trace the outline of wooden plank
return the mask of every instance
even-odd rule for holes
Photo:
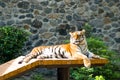
[[[9,78],[13,77],[22,73],[33,68],[38,67],[51,67],[55,68],[70,67],[74,67],[83,66],[83,62],[82,60],[68,59],[32,59],[29,63],[25,63],[19,64],[17,63],[24,57],[22,56],[21,56],[17,58],[1,65],[0,66],[0,80],[5,80]],[[103,65],[109,62],[107,61],[109,60],[102,58],[100,59],[91,59],[92,66],[93,65]]]

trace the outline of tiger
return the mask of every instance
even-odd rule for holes
[[[20,62],[19,60],[19,64],[21,64],[23,62],[28,63],[31,59],[35,58],[40,59],[55,59],[53,58],[62,59],[64,58],[69,59],[82,59],[85,67],[89,68],[91,65],[90,58],[100,58],[100,56],[96,55],[93,53],[89,51],[87,43],[85,34],[85,30],[84,29],[80,31],[69,32],[70,36],[70,42],[66,44],[55,45],[47,46],[40,46],[33,48],[31,52],[24,57]]]

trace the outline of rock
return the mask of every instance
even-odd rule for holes
[[[57,2],[53,0],[52,0],[50,1],[49,2],[49,6],[52,7],[57,7]]]
[[[36,34],[37,33],[37,29],[30,29],[30,31],[31,33]]]
[[[8,22],[7,20],[7,25],[11,25],[14,24],[15,21],[13,20],[9,20]]]
[[[101,0],[94,0],[94,3],[97,4],[101,3],[103,1]]]
[[[20,1],[17,6],[20,8],[27,9],[28,9],[30,4],[28,3],[30,2],[24,1]]]
[[[119,27],[120,27],[118,23],[114,22],[113,24],[112,22],[112,26],[116,28]]]
[[[98,27],[96,28],[100,27],[99,28],[102,27],[103,27],[104,23],[102,19],[94,19],[90,21],[90,25],[94,26],[92,27]]]
[[[110,18],[114,17],[114,13],[112,12],[106,12],[105,18],[106,17],[110,17]]]
[[[59,6],[59,8],[65,8],[65,3],[63,2],[61,2]]]
[[[0,1],[0,6],[4,8],[6,7],[6,4],[4,2]]]
[[[43,7],[40,5],[36,5],[32,4],[31,7],[33,9],[39,10],[43,10]]]
[[[109,36],[105,36],[103,39],[104,41],[109,42],[110,42],[110,37]]]
[[[83,27],[84,23],[83,21],[77,21],[75,25],[76,25],[78,30],[82,30],[82,25]]]
[[[44,33],[40,36],[43,38],[48,39],[52,37],[53,35],[53,33],[49,32],[45,32],[47,33]]]
[[[81,20],[81,16],[77,14],[73,14],[73,19],[77,21],[80,21]]]
[[[31,19],[26,19],[22,20],[23,23],[27,24],[31,24]]]
[[[63,1],[61,0],[54,0],[57,2]]]
[[[108,24],[111,23],[111,19],[109,17],[105,17],[104,20],[104,24]]]
[[[48,29],[44,28],[42,28],[39,30],[39,34],[41,34],[45,32],[48,32]]]
[[[48,31],[52,32],[56,32],[56,29],[54,28],[50,28],[50,30]]]
[[[22,13],[29,13],[33,12],[33,9],[26,9],[28,10],[24,9],[20,9],[19,12]]]
[[[114,36],[115,38],[115,33],[110,33],[109,36],[113,38]]]
[[[105,6],[104,8],[103,6],[103,10],[106,12],[110,12],[111,11],[109,7]]]
[[[30,26],[26,24],[25,26],[24,24],[24,29],[29,30],[30,28]]]
[[[69,22],[70,21],[72,20],[72,16],[71,15],[67,15],[66,18]]]
[[[44,9],[44,11],[47,15],[48,14],[52,12],[52,8],[48,8],[48,7]]]
[[[96,28],[93,28],[92,32],[95,33],[97,32]]]
[[[41,28],[42,26],[42,22],[36,19],[34,21],[33,19],[32,26],[36,28]]]
[[[50,13],[50,15],[49,13],[47,17],[51,19],[58,19],[60,16],[60,14],[56,13]]]
[[[117,31],[120,32],[120,28],[117,28]]]
[[[108,3],[112,0],[104,0]]]
[[[43,22],[48,22],[49,21],[46,17],[45,19],[44,17]]]
[[[62,25],[58,25],[60,26],[55,29],[59,32],[60,35],[67,35],[67,30],[70,30],[70,25],[68,24],[60,24]]]
[[[104,30],[110,30],[112,26],[110,25],[105,25],[104,28]]]
[[[118,17],[113,17],[112,16],[111,21],[118,21]]]
[[[64,8],[60,8],[59,11],[61,13],[65,13],[65,12]]]
[[[91,5],[90,9],[93,11],[96,11],[97,9],[97,5]]]
[[[0,26],[5,26],[6,25],[5,22],[1,21],[0,22]]]
[[[120,2],[119,0],[112,0],[116,3]]]
[[[0,15],[1,17],[3,13],[1,12],[3,11],[0,11]]]
[[[21,15],[20,14],[19,19],[24,19],[25,17],[25,15]]]
[[[116,32],[116,33],[115,37],[118,38],[120,38],[120,32]]]
[[[100,8],[99,7],[98,13],[100,14],[104,13],[104,10]]]
[[[26,14],[26,17],[30,18],[34,18],[33,14]]]
[[[28,46],[32,45],[32,41],[28,41],[24,44],[26,44],[26,46]]]
[[[31,35],[31,40],[36,40],[40,37],[38,36],[40,35],[36,34],[32,36]]]
[[[46,6],[50,3],[47,1],[43,1],[39,3],[43,6]]]
[[[115,41],[118,43],[120,43],[120,38],[115,38]]]
[[[57,38],[56,37],[52,37],[51,39],[50,37],[50,41],[55,42],[57,41]]]
[[[111,0],[108,5],[110,7],[112,7],[114,4],[113,0],[112,2]]]
[[[39,46],[43,44],[43,40],[39,40],[35,42],[34,47],[35,47]]]
[[[52,20],[50,20],[50,25],[55,27],[58,26],[58,21],[54,19]],[[62,22],[62,21],[63,20],[59,21]]]
[[[69,3],[73,6],[74,4],[75,6],[75,2],[74,2]]]

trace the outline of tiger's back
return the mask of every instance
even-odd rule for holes
[[[65,58],[69,58],[73,55],[72,54],[70,50],[72,50],[70,48],[70,44],[64,44],[60,45],[48,46],[42,46],[36,47],[28,54],[27,54],[23,60],[18,63],[24,62],[27,63],[28,62],[33,58],[42,59],[51,58],[51,59],[55,58],[60,59]]]

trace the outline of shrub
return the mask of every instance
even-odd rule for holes
[[[31,80],[45,80],[42,75],[38,74],[34,74],[31,78]]]
[[[86,33],[85,31],[85,34],[87,38],[91,36],[92,36],[92,30],[93,30],[92,26],[87,23],[85,23],[85,25],[81,28],[85,29]]]
[[[99,75],[101,76],[97,76],[96,75],[95,80],[105,80],[103,76]]]
[[[104,42],[96,38],[88,38],[87,40],[89,49],[90,51],[101,56],[109,59],[109,63],[104,66],[98,66],[88,69],[87,69],[84,67],[79,68],[75,68],[71,69],[71,74],[72,78],[74,78],[76,80],[118,80],[120,79],[120,75],[119,73],[120,69],[119,65],[116,64],[120,61],[120,59],[114,54],[117,54],[113,51],[111,51],[105,46]],[[103,77],[101,77],[97,75],[101,75]],[[103,79],[98,79],[101,78],[104,77]]]
[[[28,38],[28,37],[30,34],[30,33],[22,29],[19,29],[15,27],[5,26],[7,27],[0,27],[0,57],[1,61],[0,59],[1,62],[5,62],[14,58],[20,55],[22,50],[22,48],[25,42]]]
[[[107,58],[109,61],[109,63],[104,66],[98,66],[91,68],[88,69],[84,67],[81,67],[71,68],[71,78],[73,78],[75,80],[120,80],[120,64],[117,63],[120,63],[120,58],[119,58],[120,56],[115,54],[118,54],[114,51],[109,50],[107,46],[105,45],[104,40],[103,42],[100,38],[96,38],[93,34],[92,36],[92,28],[87,22],[82,28],[86,30],[86,34],[85,34],[87,38],[88,47],[90,51],[96,54],[101,56],[102,57]],[[65,43],[68,43],[69,41],[70,40],[66,40]]]

